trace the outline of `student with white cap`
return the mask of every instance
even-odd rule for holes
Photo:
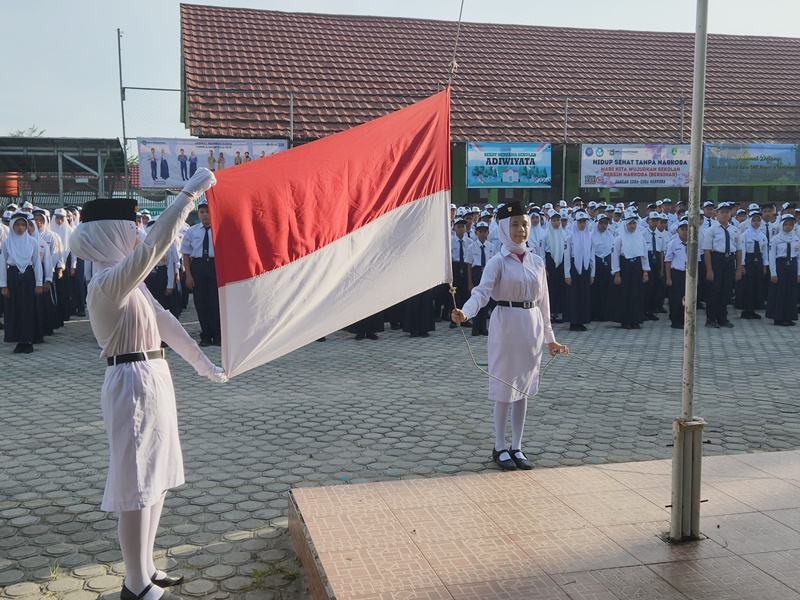
[[[534,395],[538,390],[538,380],[543,344],[547,345],[550,354],[568,353],[567,347],[556,342],[549,318],[548,286],[544,263],[539,257],[528,251],[525,245],[529,230],[529,219],[519,202],[511,202],[498,211],[500,236],[503,243],[502,252],[487,263],[480,285],[474,288],[470,298],[461,309],[454,309],[451,318],[456,322],[463,322],[476,316],[480,309],[488,303],[490,297],[498,301],[490,322],[488,346],[488,372],[514,387],[493,378],[489,379],[489,399],[494,402],[495,440],[492,459],[502,470],[531,469],[532,465],[522,450],[522,440],[527,404],[527,394]],[[510,412],[512,427],[512,442],[510,450],[506,445],[506,428]]]
[[[722,201],[717,207],[717,220],[704,232],[702,245],[703,259],[706,269],[706,328],[734,327],[727,315],[727,306],[731,298],[735,279],[741,276],[741,250],[739,246],[739,228],[731,223],[731,204]]]
[[[591,286],[594,281],[595,268],[594,253],[591,233],[588,228],[588,215],[582,211],[578,211],[575,215],[575,223],[571,234],[567,237],[563,263],[566,289],[564,320],[570,322],[570,331],[587,331],[586,324],[591,322],[592,313],[591,304]]]
[[[800,240],[795,230],[795,222],[793,214],[783,214],[780,219],[780,230],[773,238],[769,254],[769,262],[771,282],[767,304],[766,317],[773,320],[775,325],[784,326],[794,326],[798,318],[798,285],[800,285]]]
[[[739,242],[742,255],[741,274],[735,288],[734,308],[742,310],[741,319],[761,319],[761,315],[756,312],[764,309],[765,293],[763,282],[764,276],[768,271],[768,258],[769,248],[765,232],[762,223],[761,213],[757,209],[751,211],[746,222],[748,226],[742,231]]]
[[[688,220],[684,219],[678,222],[677,234],[668,244],[665,255],[665,268],[666,284],[668,292],[669,310],[669,316],[671,323],[671,328],[684,329],[684,311],[683,300],[685,296],[688,228]]]
[[[614,313],[613,320],[620,323],[623,329],[639,329],[645,318],[644,304],[645,300],[645,287],[649,279],[650,266],[646,244],[638,225],[639,217],[634,210],[628,210],[625,215],[624,227],[615,240],[612,255],[612,266],[613,284],[611,297]]]
[[[169,207],[165,209],[143,243],[137,243],[133,199],[100,199],[86,204],[81,220],[70,239],[70,249],[79,257],[93,262],[98,270],[89,286],[88,301],[92,330],[102,350],[100,355],[107,363],[101,396],[104,420],[109,440],[110,462],[101,510],[119,512],[119,538],[125,569],[125,582],[120,595],[121,600],[168,600],[176,597],[162,588],[178,584],[181,580],[156,569],[153,560],[153,547],[166,491],[184,483],[183,463],[179,440],[175,397],[169,368],[160,345],[162,339],[200,374],[215,382],[226,382],[226,374],[208,359],[175,318],[155,301],[143,283],[146,276],[172,243],[179,227],[194,206],[194,198],[215,184],[213,173],[200,168]]]
[[[604,214],[600,214],[597,223],[592,235],[592,244],[594,255],[593,259],[595,264],[594,275],[594,281],[591,288],[592,321],[608,321],[608,299],[611,283],[611,256],[613,248],[614,237],[610,229],[609,218]]]
[[[35,297],[43,293],[43,272],[38,243],[28,234],[28,214],[18,211],[10,217],[10,234],[0,248],[0,294],[3,298],[5,307],[5,321],[4,342],[17,343],[13,353],[32,353],[36,334],[35,329]]]
[[[647,249],[650,268],[650,274],[645,294],[645,314],[648,320],[655,321],[660,319],[655,313],[663,311],[664,294],[665,288],[664,256],[667,240],[663,232],[658,229],[661,214],[654,211],[649,214],[647,221],[647,227],[643,232],[643,237]]]

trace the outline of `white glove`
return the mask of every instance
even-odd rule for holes
[[[203,193],[215,185],[217,181],[213,173],[206,168],[198,168],[196,172],[181,190],[195,197],[196,197]]]
[[[225,383],[228,381],[228,377],[224,370],[220,367],[214,365],[213,371],[212,371],[206,375],[209,380],[216,383]]]

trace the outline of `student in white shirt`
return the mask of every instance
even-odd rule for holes
[[[638,225],[639,218],[632,209],[626,215],[624,228],[615,240],[612,255],[612,271],[614,287],[612,295],[615,314],[613,320],[621,324],[622,329],[639,329],[645,318],[645,287],[649,279],[650,266],[644,239]]]
[[[609,218],[604,214],[600,214],[595,229],[592,233],[592,245],[594,253],[594,281],[591,288],[592,321],[608,321],[608,299],[611,283],[611,256],[613,248],[614,238],[609,226]]]
[[[797,257],[800,253],[800,240],[795,230],[795,220],[792,214],[781,215],[780,224],[781,231],[773,237],[769,255],[769,261],[771,281],[767,305],[766,317],[772,319],[777,326],[794,326],[798,318],[798,284],[800,284],[800,262]]]
[[[730,328],[734,327],[727,317],[727,306],[730,301],[737,273],[741,274],[741,251],[739,247],[739,227],[731,223],[731,208],[729,203],[723,202],[717,206],[717,220],[704,232],[702,245],[707,283],[706,314],[707,318],[706,327],[713,328],[725,327]]]
[[[735,288],[735,308],[742,310],[741,319],[761,319],[761,315],[756,312],[764,309],[765,295],[765,289],[763,283],[765,274],[768,274],[768,260],[769,248],[764,228],[762,226],[762,219],[761,214],[757,209],[748,214],[747,226],[741,234],[739,243],[742,256],[741,274]]]
[[[564,254],[564,273],[566,288],[566,299],[564,320],[570,322],[570,331],[587,331],[586,324],[591,322],[592,311],[591,306],[591,286],[594,281],[595,268],[594,251],[592,241],[592,235],[588,228],[588,215],[582,211],[575,213],[575,224],[571,235],[567,237],[567,241]]]
[[[488,263],[496,254],[494,246],[488,242],[488,224],[480,221],[476,227],[476,240],[468,247],[466,260],[467,264],[468,287],[470,294],[474,287],[480,284],[482,274]],[[472,336],[488,335],[488,306],[483,306],[472,322]]]
[[[676,236],[669,242],[665,255],[665,267],[666,285],[668,290],[669,310],[669,316],[671,323],[671,328],[684,329],[684,308],[683,301],[685,296],[687,256],[688,220],[680,220],[678,224]]]

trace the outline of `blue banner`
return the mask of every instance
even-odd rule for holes
[[[551,144],[529,143],[510,143],[470,142],[467,146],[467,188],[551,188],[552,171],[551,166]]]
[[[703,185],[800,185],[800,147],[796,144],[734,144],[730,143],[718,144],[707,143],[704,150],[703,173]]]

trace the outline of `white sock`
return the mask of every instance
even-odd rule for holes
[[[510,408],[510,404],[506,402],[496,402],[494,410],[495,432],[495,450],[502,450],[506,448],[506,441],[505,437],[506,431],[506,426]],[[502,453],[499,458],[501,460],[508,460],[510,458],[503,458],[506,453]]]
[[[120,545],[126,570],[125,585],[131,592],[138,595],[151,583],[150,578],[153,572],[149,572],[148,553],[150,522],[150,507],[135,511],[127,511],[119,513],[119,525],[118,530]],[[163,595],[163,589],[157,586],[153,586],[142,600],[156,600]]]
[[[512,432],[512,449],[521,450],[521,444],[525,421],[527,406],[527,398],[523,398],[513,403],[511,412]]]
[[[150,522],[147,547],[148,551],[147,561],[148,567],[148,571],[151,575],[155,574],[155,579],[162,579],[168,575],[164,572],[157,569],[154,563],[154,547],[155,541],[163,507],[165,497],[165,493],[157,503],[150,507]]]

